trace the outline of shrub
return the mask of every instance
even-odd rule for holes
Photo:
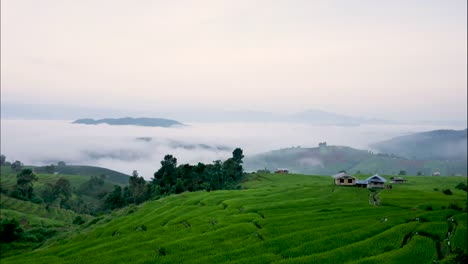
[[[452,195],[453,194],[451,190],[450,189],[446,189],[442,191],[444,194],[448,195]]]
[[[56,230],[55,229],[41,228],[34,228],[24,233],[23,238],[24,240],[34,242],[41,242],[52,237],[52,236],[56,234]]]
[[[452,203],[453,204],[450,204],[448,208],[451,209],[459,211],[461,211],[464,209],[462,208],[457,205]]]
[[[73,224],[80,225],[86,222],[85,221],[81,216],[76,216],[73,221]]]
[[[429,211],[433,211],[433,210],[432,206],[426,206],[425,210]]]
[[[466,192],[468,187],[467,185],[463,183],[458,183],[460,184],[457,184],[455,188],[461,190],[465,191]]]
[[[7,243],[12,242],[20,238],[24,232],[19,223],[16,219],[9,219],[7,218],[0,221],[0,242],[5,242]]]
[[[453,252],[453,258],[451,258],[449,263],[452,264],[458,264],[467,263],[468,261],[468,254],[462,249],[457,247]]]

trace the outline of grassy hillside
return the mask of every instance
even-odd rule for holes
[[[28,168],[32,168],[37,176],[38,180],[33,183],[34,193],[36,197],[42,197],[42,192],[46,187],[47,184],[55,184],[58,179],[62,177],[70,181],[72,188],[76,190],[76,193],[80,193],[79,198],[83,200],[86,205],[90,210],[94,210],[102,204],[102,200],[98,198],[99,194],[102,193],[112,191],[114,185],[124,185],[124,178],[125,180],[125,184],[128,184],[128,176],[114,171],[103,168],[87,166],[72,166],[58,167],[59,174],[39,173],[43,171],[43,167],[25,166]],[[0,185],[2,192],[7,193],[11,193],[16,185],[17,175],[9,166],[1,166]],[[90,180],[91,176],[98,176],[101,175],[106,175],[101,186],[88,187],[83,184]],[[64,171],[75,174],[65,174]],[[100,174],[103,172],[109,172],[106,174]],[[91,174],[86,174],[87,171]]]
[[[255,171],[266,168],[273,171],[279,168],[286,168],[293,172],[297,173],[327,175],[331,175],[343,170],[353,173],[359,172],[364,173],[397,174],[400,170],[404,170],[410,175],[415,175],[419,172],[425,175],[431,175],[433,171],[438,171],[445,175],[467,175],[467,164],[466,159],[462,160],[419,160],[403,158],[391,155],[379,154],[375,154],[371,152],[342,146],[327,146],[316,148],[291,148],[272,151],[254,156],[246,157],[245,162],[245,168],[251,171]]]
[[[115,184],[121,185],[124,184],[128,184],[128,177],[130,176],[116,171],[104,168],[92,166],[76,165],[68,165],[66,166],[58,166],[54,169],[58,174],[73,175],[88,176],[86,177],[94,176],[98,176],[105,175],[107,180]],[[34,170],[38,173],[46,173],[46,167],[34,167]]]
[[[44,167],[26,166],[27,168],[31,168],[36,173],[38,180],[34,183],[34,187],[37,191],[38,194],[46,184],[54,184],[59,178],[63,177],[70,181],[72,187],[77,188],[82,184],[89,180],[91,176],[96,176],[105,175],[106,189],[112,189],[112,185],[124,185],[128,184],[128,176],[124,174],[103,168],[88,166],[78,166],[70,165],[72,166],[58,167],[58,174],[52,174],[46,173]],[[0,187],[4,190],[11,190],[16,183],[16,177],[17,173],[12,170],[9,166],[0,166]]]
[[[78,214],[70,210],[61,209],[56,207],[48,207],[42,205],[20,200],[3,195],[0,195],[0,219],[15,219],[19,221],[26,234],[25,240],[8,244],[4,244],[0,243],[1,257],[7,257],[13,255],[17,255],[25,252],[29,252],[32,248],[38,247],[44,243],[46,239],[53,238],[57,241],[64,236],[74,232],[77,227],[72,224],[75,217],[79,216],[87,222],[94,218],[88,215]]]
[[[1,263],[254,263],[431,263],[435,260],[443,260],[448,252],[447,233],[452,246],[462,247],[466,252],[467,200],[466,192],[453,189],[460,182],[466,182],[466,177],[407,177],[409,183],[395,186],[390,190],[383,190],[374,197],[380,202],[379,207],[370,202],[370,191],[366,189],[334,186],[330,177],[277,174],[253,174],[242,184],[243,190],[184,193],[145,203],[137,207],[125,208],[99,220],[94,226],[81,229],[74,237],[24,254],[3,258]],[[441,191],[448,188],[452,189],[453,195],[446,195]]]

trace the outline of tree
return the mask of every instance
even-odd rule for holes
[[[6,164],[6,156],[2,154],[0,156],[0,165],[3,166]]]
[[[54,185],[47,183],[41,194],[43,200],[46,205],[49,206],[55,201],[56,197],[54,193]]]
[[[33,197],[33,181],[37,181],[37,176],[33,173],[31,169],[24,169],[20,172],[22,173],[17,174],[17,184],[16,184],[14,193],[17,198],[25,200],[31,200]]]
[[[19,161],[17,160],[11,164],[11,169],[15,171],[16,172],[20,172],[22,168],[23,164]]]
[[[60,199],[59,204],[62,208],[64,206],[67,201],[71,198],[72,194],[72,188],[70,182],[66,179],[62,177],[57,180],[55,184],[50,184],[50,183],[46,185],[42,192],[42,198],[46,205],[50,205],[54,203],[57,199]]]
[[[176,182],[175,189],[175,193],[178,194],[184,192],[184,186],[183,182],[179,177]]]
[[[45,171],[49,174],[53,174],[55,171],[55,165],[52,164],[48,166],[45,166]]]
[[[399,174],[397,175],[406,175],[406,171],[404,170],[400,170]]]
[[[125,204],[122,195],[122,189],[120,186],[116,185],[114,186],[114,190],[106,195],[105,204],[104,202],[105,209],[107,209],[114,210],[114,209],[123,207]]]
[[[61,167],[65,167],[66,165],[67,164],[63,161],[59,161],[57,164],[57,166]]]
[[[60,203],[61,207],[66,201],[68,201],[72,194],[72,188],[70,183],[69,180],[66,179],[62,177],[58,179],[54,186],[54,190],[53,190],[55,198],[60,198]]]
[[[129,183],[128,190],[126,193],[124,189],[124,195],[129,202],[138,204],[144,202],[147,198],[147,189],[146,182],[143,177],[139,177],[138,172],[134,170],[131,177],[129,177]]]
[[[175,175],[177,163],[177,159],[171,155],[166,155],[161,163],[161,168],[157,171],[154,173],[153,184],[156,184],[160,186],[162,194],[166,193],[171,191],[171,187],[175,184],[176,179]]]
[[[238,148],[237,148],[233,151],[232,155],[233,153],[233,160],[239,164],[243,163],[242,159],[244,158],[243,151],[242,149]]]

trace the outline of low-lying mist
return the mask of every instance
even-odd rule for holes
[[[223,160],[231,156],[232,150],[237,147],[243,148],[245,157],[267,151],[294,146],[309,147],[316,147],[319,142],[326,142],[330,145],[344,145],[361,149],[369,149],[369,144],[410,133],[432,130],[442,128],[433,126],[385,125],[346,126],[322,126],[302,124],[274,123],[194,123],[187,126],[170,128],[127,126],[93,125],[82,125],[72,124],[68,121],[20,120],[1,120],[1,153],[6,155],[8,161],[21,160],[24,164],[35,165],[46,165],[64,160],[67,164],[100,166],[129,174],[135,169],[148,180],[160,166],[160,162],[165,154],[172,154],[177,158],[179,164],[204,162],[209,163],[218,159]],[[456,130],[462,127],[451,127]]]

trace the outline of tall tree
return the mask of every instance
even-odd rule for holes
[[[114,190],[106,195],[105,203],[104,204],[106,209],[114,210],[112,209],[114,209],[123,207],[125,204],[124,200],[122,196],[122,189],[120,186],[116,185],[114,186]]]
[[[37,177],[33,172],[31,169],[24,169],[20,172],[22,173],[17,174],[17,183],[15,187],[15,196],[21,199],[26,200],[30,200],[33,196],[33,181],[37,181]]]
[[[2,154],[0,156],[0,165],[3,166],[6,164],[6,156]]]
[[[161,163],[161,168],[157,171],[154,174],[153,183],[159,185],[161,188],[161,192],[163,193],[170,192],[172,186],[175,184],[176,180],[176,173],[177,159],[171,155],[166,155]]]
[[[132,199],[128,201],[133,202],[138,204],[146,200],[147,190],[146,182],[143,177],[139,177],[138,172],[134,170],[131,177],[129,177],[129,179],[128,194],[125,194],[125,196],[130,196]]]

